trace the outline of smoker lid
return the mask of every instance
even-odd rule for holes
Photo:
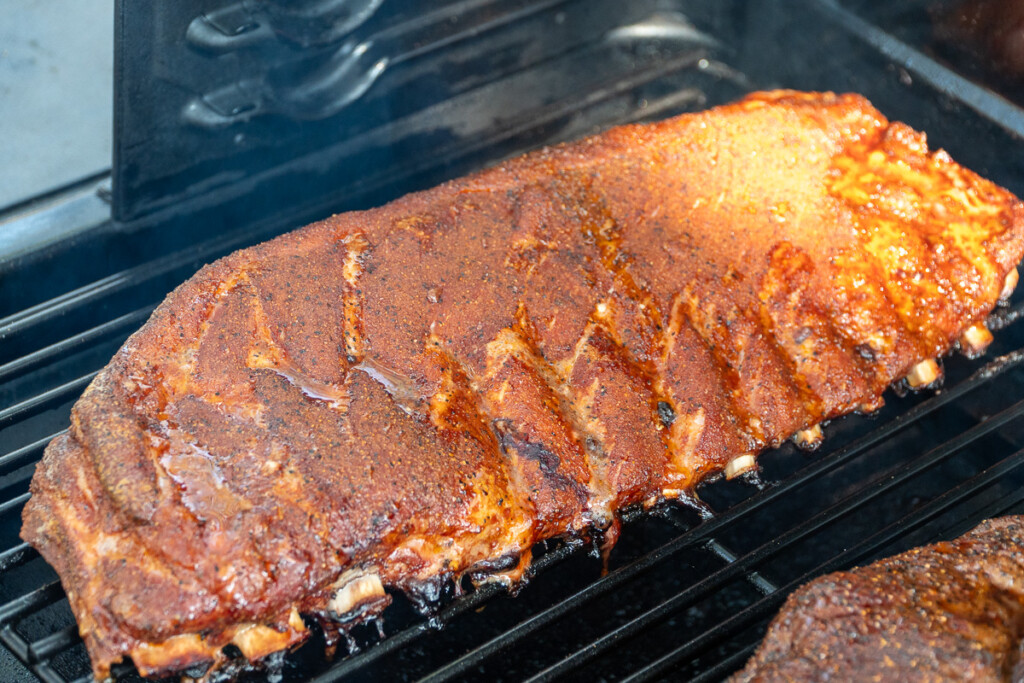
[[[468,137],[482,124],[494,126],[510,115],[539,105],[551,91],[544,89],[516,93],[523,99],[513,103],[506,96],[466,102],[468,94],[504,76],[528,70],[591,45],[613,29],[647,18],[659,2],[570,2],[566,0],[449,0],[426,5],[410,0],[319,0],[297,4],[280,0],[193,0],[173,3],[117,3],[113,217],[122,224],[136,222],[156,212],[189,213],[197,203],[224,203],[259,186],[264,205],[322,205],[343,195],[344,189],[403,152],[395,129],[404,126],[414,145],[441,148]],[[695,46],[704,39],[694,30],[689,37]]]

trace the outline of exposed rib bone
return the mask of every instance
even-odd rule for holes
[[[353,575],[347,571],[336,583],[338,587],[333,597],[327,605],[328,609],[336,615],[343,617],[363,604],[385,598],[386,594],[379,577],[376,573],[361,573]]]
[[[754,455],[750,454],[744,454],[734,458],[727,463],[724,470],[726,478],[730,480],[740,475],[752,470],[756,467],[756,461]]]
[[[936,382],[941,377],[941,371],[938,366],[937,362],[933,359],[927,359],[915,365],[910,371],[906,377],[908,385],[913,389],[918,389],[926,387]]]
[[[961,351],[969,358],[975,358],[983,354],[989,345],[993,340],[993,336],[984,323],[978,323],[966,329],[960,336],[960,343]]]
[[[305,632],[306,628],[297,610],[292,609],[289,618],[289,629],[282,632],[265,625],[257,624],[242,625],[236,632],[231,642],[237,647],[248,660],[256,661],[286,647],[295,640],[294,634]]]
[[[800,431],[795,434],[793,438],[794,443],[800,448],[806,450],[812,450],[817,448],[823,441],[823,433],[820,425],[816,425]]]
[[[1002,303],[1008,301],[1013,292],[1018,284],[1019,276],[1017,269],[1013,268],[1006,276],[1004,281],[1004,285],[1000,295],[999,300]]]

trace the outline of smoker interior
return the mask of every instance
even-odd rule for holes
[[[655,119],[732,100],[753,89],[782,87],[861,92],[889,116],[928,132],[930,143],[985,176],[1024,196],[1024,113],[929,46],[926,26],[899,35],[885,21],[926,17],[925,4],[894,18],[823,0],[707,4],[657,0],[634,3],[562,49],[521,50],[504,68],[460,80],[443,97],[355,135],[337,154],[357,171],[333,177],[336,190],[313,201],[254,198],[193,201],[134,222],[104,220],[72,239],[0,263],[0,643],[0,680],[88,681],[88,661],[56,574],[17,534],[32,472],[48,441],[67,427],[71,405],[94,375],[167,293],[203,264],[332,212],[370,206],[541,145],[574,138],[620,123]],[[919,394],[889,393],[878,415],[845,417],[826,427],[826,442],[813,454],[787,446],[761,455],[759,476],[707,483],[698,490],[702,506],[669,505],[649,512],[629,511],[621,539],[604,562],[592,546],[553,542],[536,550],[533,576],[514,598],[494,584],[456,594],[454,585],[434,615],[421,616],[399,595],[379,625],[359,626],[330,662],[315,641],[243,678],[257,680],[550,680],[720,680],[743,665],[788,593],[815,576],[962,533],[984,518],[1024,510],[1024,399],[1024,297],[1017,295],[989,321],[997,339],[983,359],[947,358],[943,389]],[[470,31],[453,44],[463,60],[487,62],[495,40],[511,34],[528,47],[546,24],[553,31],[588,14],[585,2],[547,2],[542,11],[499,14],[486,31]],[[24,218],[15,210],[1,220],[74,220],[106,180],[92,179]],[[413,56],[391,75],[399,83],[431,68]],[[309,167],[281,184],[311,182]],[[128,666],[118,680],[138,680]]]

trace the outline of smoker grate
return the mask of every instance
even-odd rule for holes
[[[700,507],[671,506],[627,514],[621,539],[604,564],[591,547],[561,542],[539,547],[530,584],[513,598],[498,585],[455,587],[434,616],[422,618],[398,595],[379,628],[359,626],[333,662],[325,662],[315,643],[271,664],[271,677],[281,680],[549,680],[557,678],[636,681],[665,678],[718,681],[744,664],[785,596],[812,577],[963,532],[984,518],[1024,509],[1024,400],[1024,298],[1021,294],[994,317],[991,326],[1001,331],[983,360],[947,359],[945,387],[937,392],[887,397],[887,406],[875,417],[851,416],[829,425],[825,445],[811,456],[789,446],[762,455],[760,477],[703,486]],[[331,210],[369,205],[542,143],[575,137],[615,123],[655,118],[732,99],[755,87],[856,89],[868,95],[882,110],[928,131],[955,157],[1021,194],[1024,176],[1005,152],[1024,149],[1000,114],[1007,102],[976,96],[965,106],[958,98],[959,76],[916,78],[946,68],[915,51],[913,60],[893,62],[901,45],[872,28],[870,35],[849,28],[847,12],[833,2],[792,1],[781,12],[770,3],[724,3],[719,15],[689,15],[687,3],[655,2],[648,18],[613,28],[595,39],[364,133],[391,143],[402,162],[372,166],[343,187],[345,198],[298,215],[277,214],[210,236],[197,212],[173,238],[145,231],[120,236],[114,228],[38,263],[7,269],[0,301],[0,622],[0,678],[5,680],[88,681],[88,662],[57,576],[17,535],[32,471],[46,444],[67,425],[70,406],[91,378],[166,293],[201,264]],[[422,131],[442,119],[464,133],[424,149]],[[70,268],[55,286],[40,275]],[[111,252],[105,259],[78,263],[99,249]],[[517,105],[494,117],[494,102]],[[119,678],[138,680],[129,668]]]

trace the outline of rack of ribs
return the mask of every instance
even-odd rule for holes
[[[732,678],[735,683],[761,681],[860,680],[957,681],[1020,681],[1024,668],[1020,659],[1024,619],[1024,518],[1018,516],[987,521],[956,540],[918,548],[858,569],[823,576],[794,592],[773,622],[761,646],[745,669]]]
[[[332,632],[380,614],[396,589],[428,603],[450,579],[517,582],[529,567],[531,546],[543,539],[617,533],[617,515],[625,508],[692,496],[695,485],[713,475],[737,476],[756,466],[755,454],[791,438],[808,447],[818,442],[822,423],[849,412],[874,410],[894,381],[925,388],[941,378],[935,359],[955,348],[978,354],[991,339],[984,319],[1012,291],[1024,243],[1024,206],[1011,194],[927,147],[924,135],[887,119],[860,96],[787,92],[757,93],[737,103],[648,125],[633,125],[524,156],[376,209],[338,215],[210,264],[173,292],[99,374],[73,408],[70,431],[51,442],[32,482],[22,534],[58,570],[98,677],[129,656],[144,676],[224,666],[229,643],[251,662],[304,641],[311,618]]]

